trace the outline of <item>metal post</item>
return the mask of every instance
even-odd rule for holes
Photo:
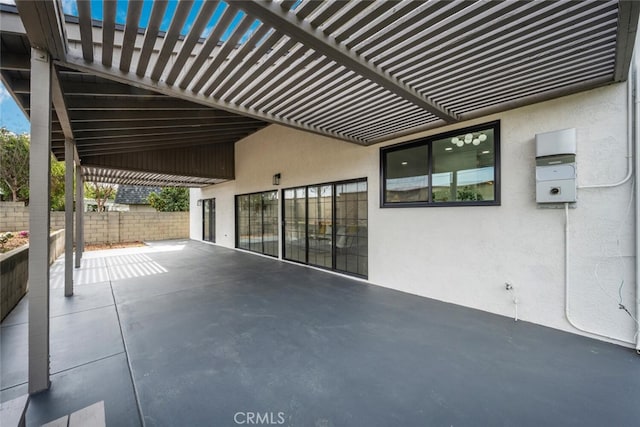
[[[84,235],[83,231],[84,213],[84,184],[82,176],[80,162],[76,166],[76,240],[75,267],[80,269],[82,256],[84,249]]]
[[[73,192],[74,170],[74,143],[69,140],[65,140],[65,271],[65,296],[69,297],[73,295]]]
[[[50,205],[51,111],[51,79],[52,65],[47,52],[31,48],[31,108],[30,112],[31,132],[30,155],[30,200],[29,209],[30,217],[29,224],[30,230],[29,265],[29,289],[28,293],[29,303],[28,344],[29,373],[28,392],[32,394],[48,389],[50,385],[49,346],[49,249]]]

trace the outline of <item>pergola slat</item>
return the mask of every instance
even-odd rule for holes
[[[134,1],[128,3],[126,23],[123,37],[119,68],[121,71],[128,72],[130,67],[138,31],[139,22],[141,15],[143,2]]]
[[[172,54],[175,46],[180,36],[180,33],[189,14],[189,12],[194,2],[193,0],[180,0],[177,7],[168,30],[165,35],[161,50],[155,62],[150,78],[154,81],[158,81],[166,67],[169,58]]]
[[[179,86],[182,89],[186,89],[203,66],[208,59],[210,54],[219,43],[221,36],[230,24],[237,11],[233,4],[229,4],[218,21],[210,34],[201,48],[197,56],[190,66],[185,75],[180,81]]]
[[[201,88],[205,85],[221,64],[228,59],[229,54],[235,49],[237,45],[253,23],[254,19],[246,15],[245,15],[235,29],[232,34],[224,43],[220,49],[216,54],[212,62],[208,66],[208,67],[200,76],[198,80],[191,89],[192,91],[199,92]],[[204,94],[208,96],[211,94],[205,91]]]
[[[145,75],[147,69],[158,37],[160,26],[168,5],[168,0],[155,0],[152,9],[145,33],[142,47],[138,61],[136,72],[137,75],[141,76]]]
[[[202,4],[197,16],[187,36],[182,44],[176,59],[166,79],[167,84],[173,85],[193,51],[194,48],[199,40],[202,33],[218,5],[218,0],[212,0]]]
[[[79,17],[79,25],[81,37],[81,42],[83,58],[87,61],[92,62],[94,57],[93,42],[93,35],[90,0],[77,0],[77,6]]]
[[[112,65],[113,57],[114,42],[115,32],[116,2],[111,0],[104,0],[103,5],[102,39],[102,63],[105,67],[109,67]]]
[[[262,64],[256,68],[253,64],[257,64],[259,60],[269,53],[274,47],[282,43],[286,36],[276,31],[272,31],[266,38],[242,63],[236,70],[232,79],[231,76],[212,93],[213,99],[223,99],[227,102],[231,102],[235,96],[241,92],[246,86],[246,82],[251,82],[252,79],[263,66]],[[293,41],[290,46],[293,46]],[[270,59],[265,60],[270,62]]]
[[[253,70],[251,74],[245,75],[242,84],[238,84],[234,90],[228,95],[224,97],[237,105],[241,105],[246,98],[250,96],[251,90],[255,87],[256,83],[267,70],[275,63],[286,55],[288,51],[296,45],[296,41],[289,38],[282,38],[272,50],[268,57],[262,61],[258,67]]]
[[[222,83],[229,80],[235,80],[237,74],[239,80],[248,68],[249,64],[245,67],[239,66],[249,55],[252,50],[256,48],[257,44],[273,29],[263,25],[260,25],[255,32],[242,46],[231,59],[225,64],[221,64],[218,71],[205,91],[205,94],[210,94],[215,91],[220,89]]]
[[[453,122],[457,120],[455,115],[443,108],[435,102],[417,93],[411,88],[405,85],[389,75],[383,73],[359,56],[347,50],[342,45],[336,45],[333,41],[303,22],[294,21],[275,5],[252,1],[245,1],[237,5],[266,24],[276,27],[294,39],[299,40],[307,46],[341,63],[377,84],[437,116],[446,122]]]

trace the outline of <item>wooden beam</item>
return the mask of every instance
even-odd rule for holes
[[[92,140],[99,141],[98,144],[108,143],[112,139],[130,138],[135,139],[150,136],[168,137],[175,136],[175,138],[184,139],[196,138],[200,136],[205,137],[212,137],[220,133],[224,133],[229,132],[234,133],[244,133],[253,131],[255,127],[249,127],[233,125],[224,125],[213,128],[203,127],[175,127],[167,129],[163,129],[151,128],[145,129],[98,131],[90,131],[79,133],[75,139],[79,142],[83,142]]]
[[[258,128],[266,126],[266,123],[248,118],[238,117],[233,118],[221,119],[202,119],[196,118],[189,120],[146,120],[128,121],[128,120],[109,122],[98,122],[94,121],[78,122],[74,122],[74,132],[81,136],[83,132],[92,131],[133,130],[150,129],[173,129],[177,127],[192,128],[196,126],[212,129],[231,125],[248,127],[252,126]]]
[[[52,97],[53,103],[60,126],[66,139],[70,141],[74,141],[74,136],[66,102],[60,83],[60,78],[54,66],[52,74]]]
[[[28,0],[16,0],[15,2],[21,19],[23,23],[32,48],[38,48],[46,51],[51,55],[52,59],[59,60],[64,59],[67,51],[67,42],[64,29],[64,17],[61,6],[61,3],[52,1],[40,1],[36,2]]]
[[[103,111],[95,110],[74,111],[71,118],[73,123],[90,121],[95,122],[130,121],[164,120],[168,121],[181,120],[189,120],[212,119],[237,118],[242,116],[235,115],[222,111],[211,109],[205,110],[167,110],[149,111],[139,110],[135,111],[107,110]]]
[[[109,110],[128,111],[132,110],[151,111],[157,110],[186,111],[196,111],[209,110],[212,108],[198,104],[168,97],[157,99],[141,98],[103,99],[99,101],[82,97],[71,97],[68,102],[69,109],[74,110],[97,110],[102,111]]]

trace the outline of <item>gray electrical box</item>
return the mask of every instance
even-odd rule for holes
[[[536,134],[536,202],[541,203],[557,203],[576,202],[577,198],[576,169],[576,130],[572,128],[558,131]]]

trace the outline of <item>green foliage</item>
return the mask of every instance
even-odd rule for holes
[[[117,187],[113,185],[95,182],[90,183],[85,183],[85,197],[95,200],[97,205],[97,212],[105,212],[105,204],[107,200],[111,200],[115,199]]]
[[[4,251],[5,244],[13,237],[13,234],[9,232],[5,233],[0,233],[0,249]]]
[[[28,200],[29,194],[29,144],[30,139],[28,134],[17,135],[9,131],[5,128],[0,128],[0,189],[4,197],[12,201],[24,201]]]
[[[466,186],[461,189],[457,191],[457,201],[482,201],[483,199],[482,195],[474,190],[472,186]]]
[[[29,152],[30,138],[28,134],[17,135],[4,128],[0,128],[0,187],[4,198],[13,201],[29,201]],[[65,178],[65,163],[57,161],[53,155],[51,161],[51,174],[50,201],[52,210],[64,210]]]
[[[159,194],[154,192],[148,196],[148,203],[158,211],[163,212],[168,212],[189,211],[189,192],[187,188],[169,187],[164,187]]]
[[[56,211],[63,211],[65,208],[65,163],[62,161],[57,161],[53,155],[51,158],[51,175],[50,198],[51,210]],[[73,192],[73,189],[69,190]]]

